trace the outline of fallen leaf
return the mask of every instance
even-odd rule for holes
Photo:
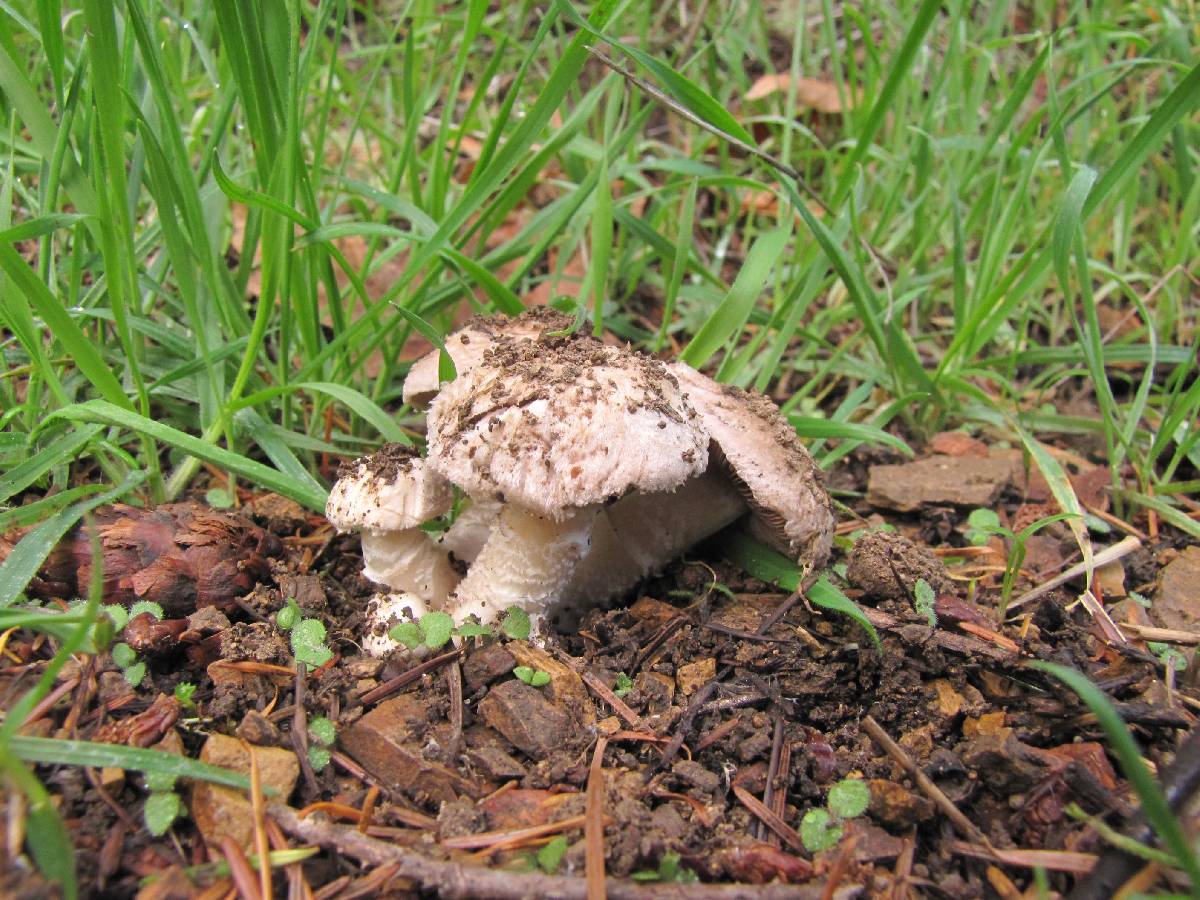
[[[928,448],[930,452],[951,456],[965,456],[988,457],[988,448],[985,443],[963,432],[952,431],[939,433],[931,437]]]
[[[794,83],[796,103],[800,106],[809,107],[819,112],[830,114],[839,114],[843,112],[843,106],[836,85],[828,81],[800,76],[793,82],[790,73],[765,74],[756,80],[744,97],[748,101],[760,99],[776,93],[788,91],[790,86]],[[853,98],[848,98],[851,106],[853,106]]]

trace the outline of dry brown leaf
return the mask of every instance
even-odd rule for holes
[[[789,73],[766,74],[756,80],[744,97],[748,101],[761,99],[775,93],[786,92],[794,84],[797,105],[811,108],[821,113],[834,114],[841,114],[844,110],[836,85],[824,80],[805,77],[799,77],[794,81]],[[853,98],[849,97],[849,105],[853,107]]]

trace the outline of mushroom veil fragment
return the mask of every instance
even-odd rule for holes
[[[476,319],[445,340],[459,373],[453,381],[437,385],[436,351],[413,364],[404,398],[415,403],[429,402],[427,459],[405,452],[405,479],[393,478],[380,501],[397,504],[397,514],[348,518],[334,498],[356,494],[370,460],[350,470],[351,486],[336,485],[329,516],[339,528],[362,528],[367,575],[461,619],[472,613],[487,623],[512,604],[561,626],[573,624],[586,610],[628,590],[702,540],[746,515],[756,535],[804,567],[818,568],[828,557],[835,519],[818,470],[792,428],[768,398],[715,382],[685,364],[664,362],[581,335],[559,335],[570,320],[541,309],[512,319]],[[467,495],[462,511],[438,544],[416,526],[450,508],[450,484]],[[454,564],[467,569],[459,581]]]

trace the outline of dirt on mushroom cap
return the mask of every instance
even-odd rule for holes
[[[432,405],[429,418],[430,459],[437,470],[473,495],[500,495],[539,514],[558,517],[566,507],[605,502],[635,487],[645,491],[670,490],[707,468],[708,435],[665,364],[643,354],[604,345],[592,338],[575,335],[498,343],[485,353],[479,366],[445,386]]]
[[[445,346],[455,365],[458,375],[464,375],[480,364],[486,351],[499,343],[535,339],[549,332],[564,331],[573,324],[572,318],[548,307],[534,307],[513,318],[498,316],[475,316],[456,332],[446,337]],[[439,363],[440,351],[434,350],[417,360],[411,368],[404,384],[403,400],[415,406],[426,406],[439,390]]]
[[[373,454],[343,463],[338,468],[337,475],[339,479],[355,476],[361,465],[371,475],[382,481],[392,481],[398,474],[410,471],[414,461],[420,457],[417,448],[397,443],[390,443],[382,446]]]
[[[341,531],[361,528],[389,531],[413,528],[430,518],[448,511],[452,501],[450,487],[418,454],[414,448],[398,444],[386,444],[376,453],[343,466],[327,500],[326,517]]]

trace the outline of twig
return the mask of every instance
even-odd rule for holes
[[[904,845],[893,872],[893,882],[889,900],[904,900],[909,894],[908,888],[915,856],[916,842],[916,829],[915,826],[904,839]]]
[[[780,759],[777,778],[771,782],[776,788],[771,802],[767,803],[768,807],[781,818],[785,815],[788,791],[791,756],[791,741],[784,740],[781,745],[780,752]],[[771,834],[769,838],[770,842],[778,845],[777,836]]]
[[[775,712],[775,731],[770,740],[770,760],[767,764],[767,784],[762,791],[762,805],[771,811],[778,813],[775,807],[775,779],[779,779],[779,768],[780,758],[784,749],[784,717]],[[755,838],[762,840],[763,822],[755,822]]]
[[[741,720],[735,716],[724,722],[702,737],[702,738],[694,747],[694,753],[698,753],[720,740],[736,729]]]
[[[460,656],[462,651],[457,648],[420,663],[407,671],[373,688],[362,695],[359,699],[362,704],[367,705],[374,703],[387,697],[445,663]]]
[[[441,846],[446,849],[469,850],[493,850],[504,849],[537,838],[585,827],[586,816],[581,814],[576,816],[540,825],[508,830],[478,833],[447,838],[441,841]]]
[[[259,864],[259,886],[262,897],[267,898],[273,897],[272,877],[269,853],[270,847],[266,827],[265,806],[261,781],[261,773],[255,749],[247,740],[240,742],[250,761],[250,795],[254,824],[253,831],[256,851]]]
[[[554,897],[558,900],[586,900],[586,881],[580,878],[516,872],[474,866],[457,861],[432,859],[413,849],[399,846],[358,833],[353,827],[335,825],[313,818],[301,820],[291,808],[275,803],[268,810],[284,831],[303,841],[329,848],[340,854],[372,866],[396,864],[396,876],[410,880],[448,900],[472,897],[487,897],[493,900],[522,900],[537,896]],[[821,895],[822,883],[802,885],[690,884],[643,884],[609,877],[605,882],[609,900],[817,900]]]
[[[285,870],[288,880],[288,899],[310,897],[312,892],[305,878],[302,866],[298,863],[286,865]],[[283,834],[278,825],[273,819],[265,818],[265,829],[273,850],[280,851],[288,849],[286,838]]]
[[[597,741],[590,768],[586,790],[585,835],[585,872],[587,885],[586,900],[606,900],[604,836],[604,780],[602,766],[604,753],[607,746],[607,738],[601,735]]]
[[[307,724],[304,702],[305,681],[307,673],[306,663],[298,660],[296,666],[293,718],[291,732],[291,740],[305,778],[305,783],[312,795],[316,795],[319,791],[315,773],[308,757]]]
[[[656,653],[663,643],[685,624],[689,621],[684,615],[674,617],[664,624],[656,634],[651,638],[643,649],[636,656],[629,673],[632,678],[648,660]]]
[[[669,765],[682,746],[692,727],[695,717],[715,691],[718,684],[726,678],[733,669],[733,665],[724,665],[709,682],[700,689],[685,711],[671,741],[663,751],[658,761],[647,769],[643,776],[643,782],[648,783],[655,773]],[[755,634],[764,635],[792,609],[803,597],[803,580],[800,588],[790,595],[756,628]]]
[[[246,900],[262,900],[262,896],[253,872],[246,857],[238,843],[231,837],[225,836],[220,839],[220,848],[227,862],[233,882],[240,896]]]
[[[586,686],[598,697],[611,707],[622,720],[633,729],[638,730],[644,728],[639,716],[596,676],[592,673],[587,671],[580,671],[580,676]]]
[[[800,835],[779,816],[741,786],[734,785],[733,791],[738,800],[754,815],[777,835],[793,850],[798,853],[803,854],[807,852]]]
[[[729,627],[715,623],[704,622],[702,628],[740,639],[756,642],[783,643],[789,643],[792,638],[775,638]]]
[[[1138,639],[1159,642],[1193,645],[1200,644],[1200,633],[1173,629],[1146,626],[1130,623],[1119,623],[1120,630],[1128,635]]]
[[[972,637],[937,628],[931,630],[929,640],[941,647],[964,655],[986,657],[998,662],[1016,663],[1020,661],[1020,657],[1002,649],[994,644]],[[916,625],[920,623],[903,621],[892,615],[876,608],[864,606],[861,610],[875,628],[891,631],[898,631],[910,625]]]
[[[449,715],[449,719],[452,731],[449,739],[447,752],[448,762],[453,765],[457,761],[463,737],[463,724],[464,718],[462,677],[460,664],[457,659],[453,659],[447,667],[446,671],[448,691],[451,703]]]
[[[1046,593],[1085,573],[1090,569],[1098,568],[1106,564],[1122,558],[1142,546],[1141,542],[1137,537],[1129,536],[1117,543],[1095,554],[1090,562],[1085,561],[1073,566],[1041,585],[1027,592],[1008,604],[1007,611],[1011,611],[1042,596]]]
[[[903,768],[927,796],[938,806],[960,833],[969,839],[990,848],[991,844],[978,827],[973,824],[917,765],[908,755],[883,729],[869,714],[861,722],[862,727],[881,749],[885,751],[889,757]]]
[[[950,841],[946,847],[952,852],[971,857],[1009,865],[1027,868],[1043,868],[1049,870],[1085,874],[1090,873],[1099,858],[1093,854],[1069,851],[1025,849],[1004,849],[983,847],[961,841]]]
[[[854,833],[843,840],[833,864],[829,869],[828,878],[821,900],[832,900],[836,888],[844,876],[851,862],[860,837],[860,833]]]

